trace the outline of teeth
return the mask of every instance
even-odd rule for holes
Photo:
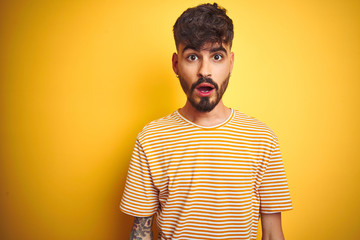
[[[203,93],[207,93],[211,91],[212,89],[209,87],[202,87],[198,88],[199,91]]]

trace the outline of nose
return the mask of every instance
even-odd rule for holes
[[[203,78],[210,77],[211,77],[211,75],[210,62],[208,60],[204,59],[201,60],[203,61],[201,61],[198,73],[199,77],[205,77]]]

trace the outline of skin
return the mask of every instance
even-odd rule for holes
[[[201,49],[196,49],[190,48],[182,43],[180,43],[178,49],[178,53],[174,53],[172,59],[172,64],[174,72],[181,77],[188,87],[184,91],[188,98],[192,97],[195,101],[200,102],[200,97],[195,90],[192,94],[189,90],[194,83],[198,81],[199,78],[204,77],[209,77],[221,87],[231,73],[232,71],[234,59],[234,53],[230,51],[230,44],[221,44],[223,45],[206,43]],[[180,113],[189,120],[199,125],[206,126],[213,126],[221,123],[227,119],[231,113],[230,109],[224,105],[222,100],[220,100],[213,110],[209,112],[201,112],[195,109],[188,100],[187,100],[183,108],[180,109]],[[210,97],[210,101],[214,101],[217,95],[213,92]]]
[[[232,71],[234,62],[234,54],[231,50],[229,44],[206,44],[199,49],[195,49],[180,43],[178,47],[178,52],[173,54],[172,61],[172,66],[176,75],[178,75],[183,89],[188,99],[183,107],[179,110],[181,114],[189,120],[199,125],[208,127],[217,125],[225,121],[231,115],[231,109],[225,106],[221,98],[217,104],[210,112],[203,112],[199,111],[189,102],[189,97],[196,103],[200,102],[201,98],[197,91],[191,91],[191,86],[195,83],[202,77],[210,77],[219,87],[224,86]],[[281,224],[281,213],[274,213],[272,214],[261,214],[262,230],[262,240],[284,240]],[[130,239],[143,240],[152,239],[152,217],[136,217],[134,223]],[[215,101],[217,97],[215,90],[209,97],[209,101]]]
[[[281,213],[279,212],[280,213],[265,214],[261,214],[262,234],[262,240],[284,240],[284,236],[282,231],[281,220]]]
[[[153,217],[151,216],[149,217],[135,217],[132,229],[130,236],[130,240],[152,240],[153,238],[152,227]]]

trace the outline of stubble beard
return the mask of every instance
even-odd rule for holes
[[[195,109],[200,112],[209,112],[213,110],[215,108],[222,98],[224,93],[226,90],[229,82],[230,74],[229,72],[229,74],[221,85],[220,87],[210,78],[201,78],[190,87],[186,84],[186,82],[183,77],[179,74],[180,85],[181,83],[182,88],[186,95],[188,100]],[[214,87],[215,94],[215,99],[211,100],[211,98],[214,98],[213,96],[207,97],[200,97],[196,96],[196,92],[195,92],[197,85],[198,85],[205,82],[212,84]]]

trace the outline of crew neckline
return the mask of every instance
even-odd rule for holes
[[[235,115],[235,111],[231,108],[230,107],[231,112],[228,118],[223,122],[219,124],[212,126],[203,126],[195,123],[191,121],[184,116],[179,112],[179,108],[177,111],[176,109],[176,114],[183,120],[188,123],[194,126],[205,129],[211,129],[218,128],[226,124],[231,121],[234,115]]]

